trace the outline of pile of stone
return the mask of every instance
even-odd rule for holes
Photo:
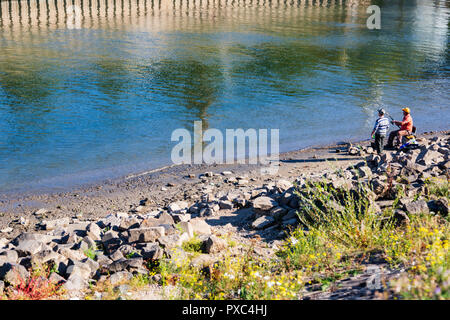
[[[201,265],[210,261],[208,255],[219,253],[226,247],[226,242],[212,234],[212,230],[205,220],[222,212],[237,211],[244,208],[252,212],[247,226],[257,232],[273,230],[279,232],[299,224],[298,212],[303,205],[296,191],[303,191],[308,180],[325,183],[336,189],[354,189],[364,185],[369,189],[367,195],[377,212],[393,205],[394,200],[401,193],[402,197],[393,217],[400,223],[407,222],[411,214],[424,213],[448,215],[448,201],[444,197],[425,200],[421,195],[427,192],[426,180],[434,178],[444,180],[449,178],[449,138],[436,137],[431,139],[419,139],[420,149],[391,152],[387,151],[381,156],[373,154],[373,150],[366,148],[363,152],[367,153],[366,160],[339,171],[328,170],[310,175],[303,174],[295,181],[265,179],[267,183],[261,186],[249,186],[250,177],[233,177],[231,171],[220,174],[206,173],[201,177],[208,186],[204,186],[201,192],[188,199],[196,199],[193,203],[183,200],[171,202],[163,208],[155,208],[155,203],[146,198],[127,213],[120,212],[109,215],[98,221],[82,221],[68,217],[54,220],[42,220],[38,226],[42,230],[30,233],[23,233],[13,239],[0,238],[0,292],[9,286],[15,286],[28,277],[33,268],[46,265],[53,269],[49,280],[63,284],[68,291],[79,291],[92,282],[107,280],[115,284],[131,278],[133,274],[148,273],[148,262],[160,259],[174,259],[187,253],[181,249],[182,244],[196,236],[201,240],[204,254],[194,259]],[[224,189],[214,194],[211,180],[225,175],[225,182],[236,188],[226,193]],[[44,209],[36,212],[36,216],[46,214]]]
[[[42,233],[23,233],[11,241],[0,239],[0,286],[1,290],[8,286],[16,286],[29,277],[31,270],[45,266],[53,270],[49,280],[62,284],[69,291],[79,291],[95,281],[109,280],[113,285],[129,278],[134,274],[140,273],[148,274],[147,266],[149,261],[164,258],[170,258],[182,244],[196,236],[204,242],[204,249],[206,253],[218,252],[223,245],[222,240],[212,235],[210,226],[201,219],[191,218],[189,214],[181,213],[188,210],[186,203],[177,202],[170,205],[168,209],[171,214],[166,211],[148,213],[143,215],[122,213],[111,214],[96,222],[75,222],[68,218],[42,221],[39,226],[46,231]]]
[[[419,138],[420,147],[414,150],[392,151],[386,151],[381,155],[376,155],[371,147],[357,148],[358,152],[350,147],[348,153],[356,155],[367,154],[366,159],[341,171],[335,172],[328,170],[319,175],[312,174],[307,180],[314,181],[327,184],[335,189],[352,190],[366,186],[366,194],[377,213],[381,213],[384,208],[391,207],[398,195],[402,195],[399,208],[395,210],[394,218],[401,223],[408,221],[408,215],[420,213],[426,213],[448,215],[448,199],[443,197],[425,201],[421,195],[427,192],[427,180],[434,179],[442,181],[448,180],[450,175],[449,146],[450,138],[435,137],[431,139]],[[302,210],[302,204],[293,187],[289,182],[280,179],[277,183],[268,185],[257,191],[261,194],[252,200],[252,205],[255,215],[251,225],[254,229],[281,228],[298,225],[297,211]],[[296,180],[297,191],[301,192],[306,189],[305,177]]]

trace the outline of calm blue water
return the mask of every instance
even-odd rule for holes
[[[332,1],[322,7],[318,1],[294,1],[292,5],[264,4],[224,1],[207,4],[196,1],[122,1],[102,1],[92,7],[79,0],[75,0],[82,12],[81,20],[72,24],[62,1],[59,6],[45,7],[45,1],[25,1],[2,1],[0,27],[0,191],[24,190],[65,187],[170,164],[170,151],[175,144],[170,141],[172,131],[178,128],[192,129],[194,120],[202,120],[205,128],[280,128],[280,151],[286,151],[313,145],[351,139],[368,138],[379,106],[384,106],[396,119],[401,117],[401,107],[410,106],[418,131],[448,129],[450,104],[448,39],[450,7],[445,1],[393,1],[381,6],[382,30],[367,30],[367,5],[353,6]]]

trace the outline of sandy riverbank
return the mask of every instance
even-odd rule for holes
[[[295,180],[300,174],[318,173],[326,169],[347,167],[351,164],[361,161],[362,157],[357,157],[350,155],[346,152],[347,144],[340,142],[324,146],[312,147],[280,154],[279,161],[279,171],[274,175],[262,175],[260,171],[260,165],[237,164],[207,165],[189,165],[169,166],[164,168],[129,175],[119,179],[104,181],[100,183],[72,189],[64,192],[19,194],[4,195],[0,197],[0,230],[10,226],[15,230],[7,236],[13,237],[23,231],[32,230],[34,225],[43,219],[53,219],[63,217],[67,217],[83,219],[96,219],[114,212],[127,212],[137,207],[142,200],[149,199],[153,204],[154,209],[163,208],[174,201],[181,200],[193,202],[206,190],[210,192],[227,192],[234,189],[242,191],[250,190],[255,186],[282,178],[291,181]],[[428,132],[420,135],[428,138],[436,136],[445,136],[448,131]],[[247,182],[239,184],[227,182],[230,178],[243,177]],[[36,211],[44,207],[48,212],[43,216],[33,215]],[[355,145],[368,146],[371,142],[366,140],[352,143]],[[214,176],[212,180],[201,176],[210,171]],[[228,176],[221,174],[227,171],[233,173]]]

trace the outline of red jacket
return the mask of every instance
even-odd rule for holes
[[[413,128],[413,120],[410,114],[406,114],[408,115],[405,115],[401,123],[400,131],[401,130],[406,130],[411,132]]]

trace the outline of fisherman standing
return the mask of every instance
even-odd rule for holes
[[[388,142],[386,147],[389,148],[395,148],[400,146],[401,144],[401,140],[403,136],[411,135],[413,130],[413,120],[410,114],[410,109],[408,108],[404,108],[402,109],[404,117],[402,121],[397,121],[393,120],[392,123],[400,127],[400,129],[398,130],[392,131],[389,136]]]
[[[379,109],[378,112],[379,117],[376,121],[371,136],[375,138],[375,149],[379,155],[380,154],[381,154],[383,149],[384,143],[384,139],[386,138],[387,132],[389,128],[389,120],[385,117],[385,113],[384,109]]]

